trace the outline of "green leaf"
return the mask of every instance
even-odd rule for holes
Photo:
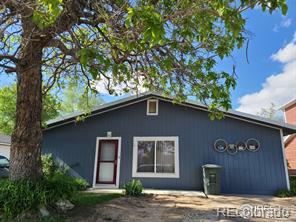
[[[285,15],[287,14],[288,8],[287,4],[286,3],[282,3],[284,4],[281,4],[282,14]]]
[[[37,24],[40,29],[43,29],[52,25],[56,20],[61,13],[63,9],[63,0],[37,0],[36,3],[37,6],[33,14],[33,21]]]

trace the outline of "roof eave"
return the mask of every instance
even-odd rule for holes
[[[246,120],[248,121],[255,122],[265,125],[271,126],[278,129],[282,129],[285,136],[291,134],[296,133],[296,126],[268,119],[250,114],[244,113],[238,111],[232,110],[223,112],[228,116]],[[174,97],[164,97],[161,93],[155,92],[146,92],[140,94],[131,96],[106,104],[101,105],[93,109],[92,113],[95,115],[102,112],[106,110],[113,109],[114,107],[121,106],[127,104],[133,103],[135,101],[141,100],[152,97],[156,97],[160,99],[173,101]],[[82,112],[71,115],[68,117],[53,120],[48,122],[47,127],[49,128],[53,126],[63,124],[68,122],[75,121],[77,116],[85,114],[85,113]],[[183,103],[184,106],[188,105],[196,107],[203,110],[207,111],[207,106],[190,101],[187,101]]]
[[[99,113],[102,111],[112,109],[115,107],[124,105],[125,104],[133,103],[135,101],[141,98],[144,99],[151,96],[151,92],[150,94],[146,92],[137,95],[133,95],[126,98],[123,98],[119,100],[104,104],[98,106],[93,109],[90,113],[97,114],[95,113]],[[76,120],[76,119],[78,116],[86,114],[86,112],[76,112],[76,113],[60,118],[55,119],[47,121],[47,127],[49,127],[53,126],[57,124],[62,124],[65,122],[72,121]]]
[[[280,110],[285,111],[285,109],[290,107],[296,104],[296,99],[293,99],[291,100],[287,103],[280,107]]]

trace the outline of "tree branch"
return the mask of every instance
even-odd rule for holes
[[[9,66],[4,64],[0,64],[0,67],[4,69],[6,73],[12,73],[16,72],[16,67]]]
[[[0,61],[5,60],[9,60],[14,63],[17,63],[18,61],[18,59],[13,55],[6,54],[2,54],[2,56],[0,53]]]
[[[79,62],[79,58],[76,55],[76,54],[78,50],[74,48],[68,49],[64,43],[60,40],[56,39],[52,39],[46,46],[47,47],[55,47],[59,49],[60,51],[66,55],[68,55],[72,56],[75,62]]]
[[[89,4],[87,0],[67,0],[64,6],[64,9],[60,15],[56,20],[55,23],[43,31],[49,40],[54,37],[66,31],[70,30],[70,29],[74,24],[78,23],[79,18],[83,16],[83,9]]]

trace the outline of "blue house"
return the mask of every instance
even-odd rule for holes
[[[71,167],[71,172],[75,175],[86,179],[93,187],[102,188],[117,188],[134,178],[140,179],[145,188],[192,190],[203,190],[202,173],[202,165],[207,164],[219,164],[222,168],[222,193],[243,194],[273,194],[279,189],[289,189],[289,180],[283,142],[283,136],[295,133],[296,127],[294,126],[235,111],[225,112],[225,117],[221,120],[210,120],[207,107],[188,101],[181,104],[173,103],[172,98],[168,98],[156,93],[149,92],[96,107],[83,121],[76,122],[76,118],[80,113],[60,119],[50,121],[44,133],[43,153],[52,153],[56,159]]]

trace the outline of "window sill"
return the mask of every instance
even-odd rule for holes
[[[158,113],[146,113],[147,116],[158,116]]]
[[[132,177],[139,178],[180,178],[179,174],[175,173],[133,173]]]

